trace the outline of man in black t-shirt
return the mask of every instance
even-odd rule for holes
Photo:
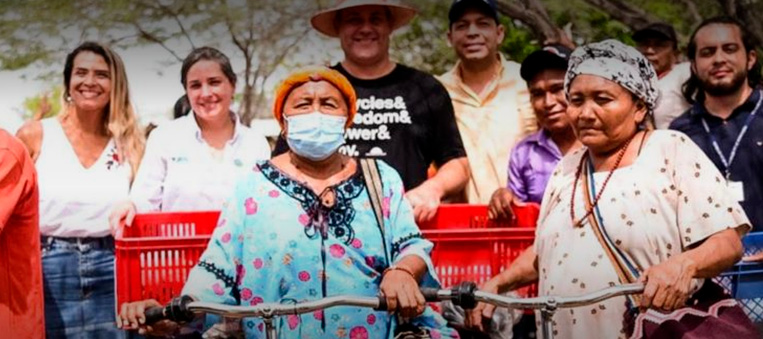
[[[339,150],[353,157],[371,157],[384,160],[399,172],[405,185],[406,196],[413,206],[417,221],[424,221],[433,218],[442,197],[462,191],[469,177],[466,155],[456,123],[450,97],[444,87],[431,75],[391,61],[389,57],[389,41],[391,32],[408,23],[416,13],[414,9],[393,1],[338,1],[334,8],[317,13],[311,20],[313,27],[320,32],[329,36],[339,38],[345,55],[344,60],[333,67],[349,79],[356,91],[358,112],[351,127],[346,132],[346,144]],[[275,154],[283,153],[289,148],[281,137],[276,147]],[[437,173],[429,180],[426,173],[433,162],[438,168]]]

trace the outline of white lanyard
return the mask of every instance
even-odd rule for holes
[[[710,138],[714,149],[719,157],[725,168],[726,179],[728,180],[730,176],[731,166],[736,155],[737,151],[742,139],[748,130],[749,126],[759,109],[763,100],[763,93],[759,93],[759,97],[755,107],[746,120],[745,123],[735,141],[728,159],[724,155],[716,139],[710,130],[709,126],[704,118],[701,118],[703,126]]]

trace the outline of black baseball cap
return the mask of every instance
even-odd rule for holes
[[[664,23],[653,23],[633,33],[632,38],[635,42],[640,42],[647,39],[651,37],[655,37],[670,41],[677,45],[677,37],[676,33],[674,29],[671,25]]]
[[[568,61],[572,51],[570,48],[560,44],[548,44],[527,56],[522,62],[520,70],[520,74],[523,79],[528,82],[532,80],[537,74],[544,70],[551,69],[555,69],[566,70],[568,65]]]
[[[469,9],[474,8],[489,16],[498,22],[498,14],[496,2],[495,0],[454,0],[449,10],[449,14],[448,16],[450,25],[461,18],[468,8]]]

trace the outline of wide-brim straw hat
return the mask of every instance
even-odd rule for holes
[[[310,20],[313,28],[322,33],[331,37],[338,37],[338,32],[335,23],[335,19],[338,11],[349,8],[370,5],[387,6],[391,12],[391,28],[393,31],[409,23],[417,13],[417,9],[405,4],[399,0],[337,0],[334,7],[316,13]]]

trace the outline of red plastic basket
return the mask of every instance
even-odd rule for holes
[[[131,227],[127,227],[115,236],[116,280],[117,307],[126,302],[148,299],[155,299],[161,303],[166,303],[181,292],[190,269],[194,266],[205,249],[219,218],[220,211],[210,211],[206,212],[158,213],[137,215]]]
[[[422,225],[422,234],[435,245],[431,255],[436,270],[443,285],[447,287],[466,281],[481,283],[503,271],[528,247],[534,243],[535,227],[540,207],[536,204],[512,207],[517,218],[511,223],[493,221],[487,218],[487,205],[442,205],[435,219],[426,225]],[[517,291],[523,296],[536,296],[536,284]]]
[[[427,230],[422,231],[425,237],[434,243],[434,248],[431,255],[435,268],[443,286],[447,287],[455,285],[463,281],[484,282],[506,269],[525,249],[533,244],[535,230],[527,228],[494,228],[492,229],[461,229]],[[534,286],[520,290],[520,296],[536,295]]]
[[[513,227],[524,227],[535,228],[539,213],[539,205],[534,203],[528,203],[521,206],[512,205],[512,209],[516,218],[512,222],[492,220],[488,219],[488,209],[486,205],[455,204],[441,205],[436,215],[431,221],[423,223],[419,225],[422,230],[435,229],[453,229],[476,228]]]
[[[180,293],[188,274],[206,247],[219,217],[219,211],[204,212],[142,214],[137,216],[132,225],[115,236],[117,305],[127,302],[146,299],[154,299],[163,304]],[[428,224],[432,229],[423,229],[423,234],[435,244],[432,256],[438,274],[445,286],[451,286],[462,281],[473,281],[481,283],[505,269],[527,247],[533,243],[534,227],[492,227],[504,225],[487,220],[487,206],[455,205],[442,205],[433,223]],[[529,205],[514,210],[518,217],[515,226],[534,226],[538,205]],[[534,287],[520,291],[522,295],[534,295]]]

